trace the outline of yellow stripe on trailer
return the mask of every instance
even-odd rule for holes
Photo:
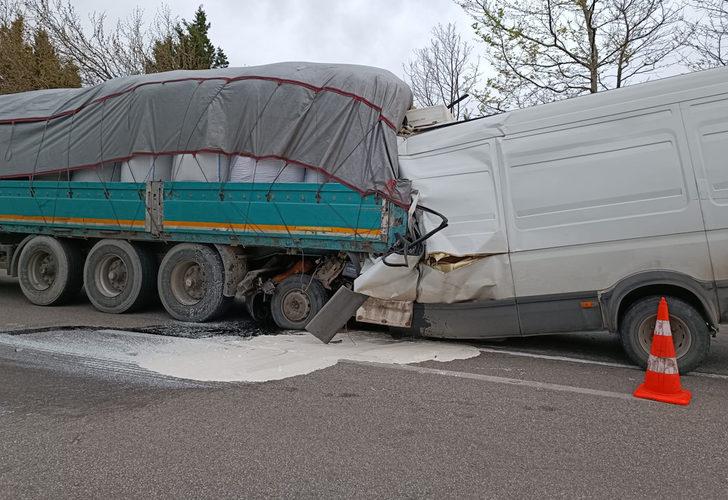
[[[67,224],[80,225],[103,226],[114,226],[135,227],[144,228],[145,224],[145,220],[138,220],[91,218],[83,218],[48,216],[4,215],[0,213],[0,222],[30,223],[51,224]]]
[[[184,229],[222,231],[258,232],[271,233],[304,233],[327,234],[341,234],[356,235],[374,237],[379,237],[382,233],[381,229],[368,229],[341,227],[319,226],[279,225],[253,224],[242,224],[213,222],[169,221],[164,222],[164,228],[175,229]]]
[[[169,229],[190,229],[195,230],[256,232],[281,234],[294,233],[346,235],[373,237],[380,237],[382,233],[381,229],[370,229],[323,226],[317,226],[246,224],[186,221],[164,221],[164,228]],[[51,224],[65,224],[99,226],[116,226],[140,228],[145,228],[145,220],[123,220],[95,218],[53,217],[17,215],[8,215],[0,214],[0,222]]]

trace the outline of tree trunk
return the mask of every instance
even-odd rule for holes
[[[582,9],[584,15],[589,44],[590,55],[589,56],[588,67],[590,74],[590,93],[598,93],[598,49],[596,41],[596,29],[592,24],[595,4],[595,1],[592,2],[591,6],[587,6],[587,0],[580,0],[579,3]]]

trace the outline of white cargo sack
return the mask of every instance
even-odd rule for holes
[[[193,154],[175,155],[172,173],[172,181],[211,182],[227,182],[228,178],[230,160],[226,155],[209,153],[199,153]]]
[[[129,182],[142,183],[152,181],[167,181],[171,180],[172,164],[173,157],[169,155],[157,156],[146,155],[132,158],[122,164],[120,176],[121,182]]]
[[[327,182],[326,176],[318,170],[314,169],[306,169],[304,178],[304,182],[308,183],[323,184]]]
[[[255,171],[257,162],[254,158],[243,156],[236,156],[231,162],[230,182],[254,182]]]
[[[253,158],[238,155],[235,159],[231,168],[230,182],[280,183],[295,183],[304,182],[305,170],[304,168],[289,164],[282,160],[269,159],[257,160]]]
[[[75,182],[118,182],[120,178],[120,164],[116,163],[112,163],[94,168],[85,169],[81,170],[77,170],[72,173],[71,180]]]

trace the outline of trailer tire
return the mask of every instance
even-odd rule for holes
[[[304,329],[321,309],[327,301],[327,293],[321,282],[309,275],[303,274],[298,274],[285,278],[275,289],[271,303],[271,311],[272,317],[277,326],[283,329]]]
[[[698,367],[709,354],[711,332],[708,324],[699,311],[692,305],[676,297],[668,296],[667,299],[670,316],[670,321],[680,373],[687,373]],[[621,320],[619,329],[621,342],[625,352],[634,363],[644,368],[647,366],[651,341],[659,302],[661,297],[657,296],[650,296],[638,300],[629,306]]]
[[[189,322],[206,322],[222,315],[231,303],[232,299],[224,296],[225,273],[221,255],[213,248],[198,244],[178,244],[167,253],[161,262],[157,282],[160,300],[169,314],[177,320]]]
[[[83,260],[81,251],[77,245],[72,242],[53,238],[48,236],[37,236],[28,241],[21,252],[18,263],[18,276],[22,292],[31,303],[41,306],[51,306],[63,304],[78,295],[83,285]]]
[[[95,244],[87,256],[84,268],[84,282],[87,295],[91,303],[97,310],[108,313],[119,314],[136,310],[148,303],[154,295],[156,283],[155,259],[143,248],[123,240],[105,239]]]

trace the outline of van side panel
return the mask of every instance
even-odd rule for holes
[[[696,172],[713,268],[720,306],[722,323],[728,321],[728,94],[724,94],[686,102],[681,105],[693,162]]]
[[[666,105],[642,110],[626,109],[621,113],[577,123],[560,123],[508,137],[502,141],[505,177],[506,207],[515,289],[524,334],[594,329],[593,315],[586,315],[582,302],[632,274],[652,270],[665,270],[683,273],[697,280],[710,281],[712,276],[702,217],[679,105]],[[531,320],[550,298],[557,302],[562,312],[552,329]],[[573,297],[567,305],[562,297]]]

